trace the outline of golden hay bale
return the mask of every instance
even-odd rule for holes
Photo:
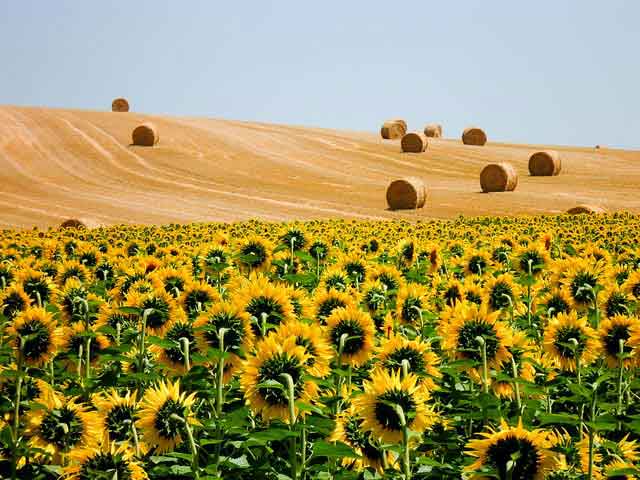
[[[559,174],[561,170],[561,159],[559,153],[556,151],[548,150],[546,151],[541,151],[533,153],[530,157],[528,165],[529,171],[531,176],[555,176]]]
[[[509,163],[503,162],[504,163],[492,164],[485,166],[480,175],[480,183],[483,192],[497,192],[512,191],[516,188],[518,181],[517,173],[514,167]]]
[[[135,128],[132,133],[132,140],[134,145],[143,146],[153,146],[159,142],[159,135],[156,128],[153,124],[149,123],[145,123]]]
[[[428,145],[428,141],[426,136],[421,133],[408,133],[402,137],[401,143],[401,147],[403,152],[414,153],[421,153],[425,151]]]
[[[113,100],[112,105],[112,111],[115,112],[128,112],[130,108],[128,101],[124,98],[117,98]]]
[[[465,145],[470,145],[481,146],[485,145],[487,141],[487,137],[485,132],[481,129],[477,127],[467,127],[463,132],[462,136],[462,140]]]
[[[406,178],[395,180],[388,186],[386,193],[386,197],[388,205],[391,210],[406,209],[413,209],[422,208],[426,201],[426,188],[424,183],[421,179],[414,177],[406,177]]]
[[[434,138],[438,138],[442,137],[442,126],[439,124],[429,124],[425,126],[424,131],[425,136]]]
[[[571,208],[566,212],[571,215],[582,214],[599,214],[606,213],[606,209],[595,205],[583,204]]]
[[[381,128],[381,135],[383,139],[396,139],[401,137],[406,134],[407,128],[407,123],[403,120],[398,119],[394,120],[389,120],[385,122]]]
[[[95,220],[91,219],[84,218],[80,219],[76,218],[70,218],[65,220],[60,224],[60,228],[73,229],[85,229],[96,228],[100,226],[100,223]]]

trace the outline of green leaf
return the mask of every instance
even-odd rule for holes
[[[313,444],[313,456],[335,457],[354,458],[359,458],[359,456],[347,445],[341,442],[336,442],[335,444],[324,441],[318,441]]]

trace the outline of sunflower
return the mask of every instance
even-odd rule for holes
[[[331,374],[330,363],[333,357],[333,351],[324,335],[322,328],[317,324],[309,324],[298,321],[292,321],[279,325],[275,332],[278,337],[283,338],[295,337],[297,345],[303,346],[308,357],[306,364],[307,370],[309,374],[315,377],[323,378]]]
[[[499,312],[489,312],[486,303],[482,306],[462,302],[451,308],[446,309],[441,318],[438,328],[440,334],[443,338],[442,343],[442,349],[449,353],[449,357],[461,359],[470,359],[478,362],[483,361],[477,337],[482,337],[485,343],[487,363],[489,367],[500,370],[504,362],[509,361],[511,357],[509,349],[513,344],[513,334],[511,328],[506,324],[498,320]],[[474,368],[468,371],[476,381],[480,378],[476,369]]]
[[[587,325],[586,317],[578,319],[576,310],[566,314],[559,314],[551,320],[545,330],[543,344],[544,350],[551,359],[555,360],[562,370],[575,371],[576,367],[576,357],[579,357],[581,365],[587,365],[597,358],[599,349],[599,344],[596,331]]]
[[[618,459],[614,459],[604,467],[604,474],[603,479],[620,480],[632,480],[636,479],[640,477],[640,471],[633,463]],[[620,471],[630,471],[634,471],[634,474],[625,473],[623,474],[617,473]]]
[[[113,444],[105,443],[100,448],[90,447],[73,450],[69,457],[70,465],[64,468],[62,480],[91,480],[106,477],[122,480],[146,480],[148,477],[141,463],[135,460],[133,452],[125,445],[117,446]]]
[[[122,301],[126,298],[132,284],[140,280],[144,280],[147,278],[147,274],[144,269],[138,267],[136,268],[128,268],[123,271],[121,275],[119,275],[114,288],[110,292],[113,301]]]
[[[563,287],[567,292],[572,303],[572,307],[578,309],[584,308],[589,306],[597,300],[597,287],[602,287],[601,280],[603,273],[603,265],[599,263],[595,263],[582,259],[578,259],[571,263],[563,282]]]
[[[515,307],[521,294],[520,289],[510,274],[500,274],[499,276],[490,278],[485,285],[486,297],[488,305],[491,310],[499,310],[511,307]]]
[[[378,265],[369,270],[369,280],[376,282],[379,281],[385,288],[390,298],[395,298],[398,290],[404,286],[405,282],[400,271],[395,267],[391,265]]]
[[[225,361],[224,381],[228,382],[241,362],[240,355],[251,350],[253,346],[254,337],[249,314],[240,309],[236,305],[225,302],[221,302],[212,306],[198,316],[193,325],[199,350],[205,354],[209,348],[220,349],[220,344],[218,334],[219,329],[225,328],[226,332],[224,336],[224,349],[231,354]]]
[[[390,299],[387,295],[386,287],[379,281],[367,281],[362,286],[362,302],[367,309],[372,315],[379,311],[384,310],[387,304]]]
[[[75,278],[69,278],[64,285],[64,286],[57,296],[58,297],[57,304],[60,310],[61,316],[63,320],[70,323],[75,322],[84,321],[86,313],[89,315],[90,321],[94,319],[92,313],[92,304],[101,303],[101,298],[90,292],[80,281]],[[88,302],[90,312],[85,312],[83,305],[84,301]]]
[[[333,289],[326,291],[316,290],[313,302],[314,317],[320,324],[325,324],[327,319],[333,312],[336,308],[347,308],[356,306],[357,302],[353,295]]]
[[[450,279],[444,286],[442,293],[439,294],[443,300],[445,305],[453,307],[456,303],[465,299],[465,289],[463,285],[459,280],[455,279]],[[482,297],[480,294],[480,300]]]
[[[124,442],[129,440],[132,436],[132,427],[138,418],[138,408],[137,393],[129,391],[122,397],[115,388],[108,391],[103,391],[98,394],[93,396],[92,402],[103,419],[104,443],[115,442]]]
[[[636,316],[615,315],[603,321],[598,328],[598,333],[600,340],[600,347],[605,356],[605,360],[610,368],[614,368],[619,365],[620,345],[621,340],[623,343],[623,349],[622,353],[627,354],[627,358],[624,359],[623,364],[626,368],[634,367],[637,363],[637,358],[631,356],[630,354],[636,350],[640,344],[640,321]]]
[[[121,312],[118,306],[110,303],[103,303],[98,310],[98,315],[94,326],[97,332],[106,327],[114,331],[107,333],[107,337],[111,340],[115,340],[116,333],[118,329],[118,324],[121,332],[122,333],[128,330],[137,330],[137,320],[135,316]]]
[[[63,340],[60,351],[66,354],[67,359],[77,363],[80,347],[85,348],[87,332],[84,325],[80,323],[76,323],[71,326],[63,328]],[[87,333],[92,334],[90,346],[90,360],[92,366],[100,359],[101,353],[110,346],[110,341],[104,334],[94,334],[91,330]],[[85,358],[86,353],[83,353],[81,361],[85,362]]]
[[[426,288],[420,284],[410,283],[399,290],[396,301],[396,318],[402,323],[415,326],[420,324],[421,316],[421,312],[427,309],[428,305],[428,294]]]
[[[390,372],[401,369],[405,359],[408,363],[408,371],[418,376],[421,384],[425,386],[428,390],[433,390],[437,388],[434,379],[440,379],[442,375],[438,368],[439,362],[439,358],[432,350],[430,344],[422,341],[419,337],[414,340],[409,340],[403,336],[397,335],[392,335],[389,339],[384,342],[379,349],[377,356],[380,362],[381,367]]]
[[[540,242],[536,242],[523,247],[520,247],[515,251],[514,256],[513,263],[517,270],[526,275],[531,274],[534,276],[538,276],[547,268],[551,261],[549,254],[544,244]]]
[[[268,271],[271,264],[271,253],[273,250],[273,244],[267,240],[252,234],[240,244],[237,255],[237,260],[240,265],[251,271]]]
[[[30,438],[29,442],[31,447],[42,450],[53,457],[53,462],[58,463],[60,455],[81,447],[96,447],[103,437],[101,414],[89,410],[87,406],[76,402],[75,398],[68,398],[55,394],[40,398],[41,408],[31,410],[28,414],[26,420],[27,426],[26,433]]]
[[[293,250],[303,250],[307,243],[307,239],[304,230],[297,226],[292,226],[279,238],[280,244],[288,247]]]
[[[306,291],[300,288],[287,287],[286,291],[293,308],[293,312],[297,319],[301,320],[304,319],[311,319],[313,316],[310,299]]]
[[[547,472],[551,471],[555,464],[555,456],[550,449],[551,443],[548,439],[548,432],[541,430],[524,430],[521,419],[516,427],[510,427],[503,420],[499,430],[490,429],[486,432],[479,434],[484,438],[472,440],[467,443],[467,455],[474,457],[476,461],[464,469],[471,474],[471,478],[481,480],[495,477],[476,473],[484,468],[489,468],[496,472],[500,479],[512,478],[522,480],[543,480]],[[509,462],[513,462],[510,475],[507,470]]]
[[[321,280],[318,286],[318,291],[326,291],[335,290],[339,292],[345,292],[349,287],[350,283],[350,279],[347,273],[343,270],[334,266],[328,268],[322,273]]]
[[[22,350],[23,359],[28,365],[39,366],[43,365],[54,357],[62,343],[62,331],[57,326],[52,314],[46,311],[42,308],[34,307],[30,307],[16,316],[6,331],[13,339],[13,345],[16,350],[20,350],[21,338],[25,340]]]
[[[623,290],[633,296],[636,301],[640,301],[640,270],[636,270],[631,273],[623,284],[622,287]]]
[[[402,379],[400,370],[391,373],[381,368],[372,373],[370,381],[363,381],[364,393],[353,400],[353,405],[360,414],[363,420],[361,427],[364,431],[371,432],[373,437],[383,442],[400,443],[403,437],[403,427],[401,423],[401,418],[394,407],[397,406],[401,407],[405,418],[407,428],[411,431],[421,433],[431,426],[435,420],[435,412],[427,405],[428,395],[425,389],[420,386],[418,375],[410,373]]]
[[[20,411],[22,412],[31,408],[27,402],[43,403],[49,397],[57,394],[51,385],[44,381],[30,376],[24,376],[21,388],[21,405]],[[16,380],[12,373],[16,371],[16,364],[11,364],[6,367],[0,367],[0,396],[11,398],[15,395],[16,387]],[[5,419],[9,419],[9,414],[5,414]]]
[[[25,310],[32,304],[32,300],[26,293],[20,285],[14,285],[0,292],[0,312],[11,321],[16,315]]]
[[[468,275],[476,275],[483,276],[492,265],[492,261],[490,256],[487,251],[474,249],[467,253],[463,260],[464,271]]]
[[[50,303],[54,296],[56,291],[55,287],[46,273],[28,268],[18,272],[17,277],[17,283],[31,299],[33,303],[39,306],[43,306],[47,303]]]
[[[173,449],[182,442],[186,423],[192,424],[195,420],[191,409],[195,401],[195,393],[188,395],[184,392],[180,393],[180,386],[178,380],[174,383],[161,382],[146,391],[141,401],[139,415],[136,425],[147,443],[156,447],[157,452],[161,454]]]
[[[309,402],[317,396],[318,389],[315,383],[304,378],[308,372],[307,363],[310,357],[304,346],[298,345],[295,337],[282,338],[272,332],[258,343],[254,353],[244,361],[240,380],[240,384],[247,404],[255,413],[260,413],[265,420],[280,419],[286,423],[290,423],[289,407],[287,389],[284,374],[289,374],[293,382],[295,401]],[[278,387],[264,386],[269,382],[279,382],[284,388]],[[298,416],[298,407],[294,406],[296,414]]]
[[[90,283],[92,280],[92,273],[87,267],[76,260],[67,260],[62,263],[59,268],[56,277],[56,283],[60,286],[64,286],[69,279],[74,279],[81,283]]]
[[[567,314],[571,309],[571,299],[569,294],[565,289],[554,288],[549,291],[539,300],[538,305],[544,307],[544,315],[549,318],[553,318],[559,314]]]
[[[370,433],[363,430],[362,425],[363,421],[355,407],[351,406],[349,408],[341,412],[336,420],[334,429],[329,439],[332,442],[341,442],[351,447],[361,458],[343,458],[341,463],[344,467],[351,468],[360,471],[368,467],[375,469],[378,473],[382,474],[384,464],[391,465],[394,458],[392,453],[387,450],[383,449],[378,441],[372,437]]]
[[[614,283],[610,283],[606,289],[602,293],[602,310],[607,317],[612,317],[616,315],[628,315],[634,298],[627,292],[620,288]]]
[[[172,296],[162,290],[156,290],[150,293],[143,294],[132,292],[127,296],[126,306],[131,306],[139,308],[144,312],[149,311],[146,320],[146,330],[150,335],[161,336],[169,329],[174,322],[184,318],[184,313],[178,306]]]
[[[150,349],[156,356],[159,363],[167,367],[168,371],[180,374],[186,373],[185,354],[182,339],[186,339],[188,346],[190,358],[193,364],[192,355],[200,353],[195,338],[194,328],[191,322],[185,320],[173,322],[164,335],[165,342],[169,342],[172,346],[151,345]]]
[[[185,286],[183,291],[178,300],[183,309],[186,311],[190,318],[194,318],[201,312],[211,305],[221,300],[220,295],[217,290],[207,283],[202,281],[200,282],[190,282]]]
[[[341,357],[341,362],[356,367],[360,366],[368,360],[374,348],[375,336],[375,325],[369,314],[362,311],[355,307],[350,307],[346,308],[337,308],[327,319],[326,331],[331,344],[336,351],[339,352],[341,342],[344,342]]]
[[[343,257],[338,262],[337,267],[346,273],[349,280],[349,284],[357,288],[364,282],[368,274],[369,267],[366,259],[359,255],[354,253]]]
[[[283,322],[294,320],[295,318],[294,310],[285,288],[271,283],[265,277],[259,276],[252,276],[249,282],[244,284],[241,288],[237,289],[234,295],[234,303],[236,307],[250,315],[252,322],[253,331],[256,336],[262,336],[271,329]]]

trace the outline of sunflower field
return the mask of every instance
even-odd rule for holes
[[[640,377],[636,378],[640,364],[640,216],[623,214],[502,218],[460,218],[452,221],[402,222],[327,221],[108,227],[96,229],[2,231],[0,245],[0,478],[110,480],[175,479],[492,479],[511,480],[640,478]]]

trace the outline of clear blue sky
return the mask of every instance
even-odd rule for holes
[[[471,1],[330,1],[102,0],[0,0],[0,104],[34,105],[106,110],[115,96],[127,96],[136,111],[376,131],[386,117],[404,117],[415,130],[432,120],[443,123],[446,136],[457,136],[468,123],[483,126],[493,140],[536,143],[640,147],[640,2],[635,0]]]

